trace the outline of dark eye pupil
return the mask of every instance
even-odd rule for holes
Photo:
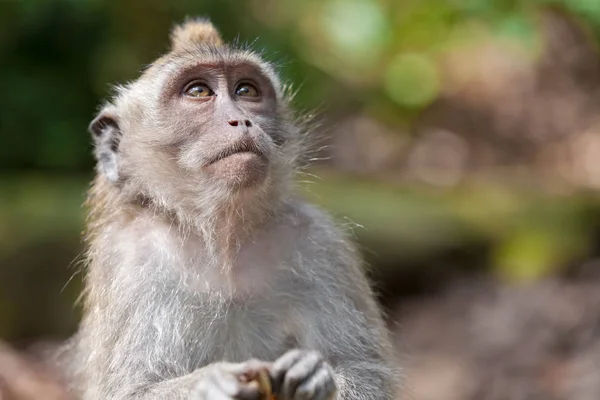
[[[241,94],[249,93],[250,92],[250,88],[249,90],[248,86],[243,86],[239,88],[238,93]]]

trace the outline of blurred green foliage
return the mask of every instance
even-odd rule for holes
[[[307,187],[307,194],[317,203],[337,213],[342,224],[346,223],[358,239],[378,255],[374,262],[385,262],[382,258],[402,260],[406,263],[420,262],[450,249],[486,243],[491,247],[490,265],[502,277],[511,281],[536,279],[572,262],[583,260],[589,253],[600,212],[597,198],[593,196],[546,196],[529,189],[518,189],[486,184],[467,185],[442,193],[417,186],[391,187],[387,184],[333,175],[325,171],[318,171],[323,178]],[[357,226],[351,221],[361,222]]]

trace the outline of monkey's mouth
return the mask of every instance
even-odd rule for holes
[[[219,152],[213,157],[212,157],[205,163],[205,167],[211,165],[219,161],[230,157],[236,155],[256,156],[264,161],[268,161],[265,152],[257,144],[252,138],[246,136],[242,139],[236,142],[231,146]]]

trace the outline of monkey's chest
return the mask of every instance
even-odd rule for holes
[[[248,298],[260,298],[264,300],[268,293],[276,293],[281,279],[286,280],[285,276],[289,275],[289,261],[280,254],[280,249],[273,249],[268,246],[262,246],[258,243],[254,243],[250,246],[247,246],[240,250],[238,254],[231,259],[214,261],[209,259],[200,258],[190,265],[182,261],[183,268],[189,271],[197,271],[189,276],[189,285],[194,292],[216,293],[225,298],[231,298],[236,305]]]
[[[293,347],[295,342],[288,326],[285,309],[281,304],[278,310],[272,299],[264,299],[250,298],[243,301],[239,299],[227,299],[220,305],[219,310],[215,309],[212,317],[196,320],[197,327],[190,342],[199,344],[191,351],[195,358],[194,362],[200,366],[221,360],[233,362],[239,362],[252,358],[267,360],[274,360],[287,349]]]
[[[193,317],[195,329],[192,330],[193,337],[187,343],[198,343],[192,350],[195,358],[202,365],[221,360],[234,362],[255,358],[266,360],[274,360],[286,350],[295,346],[294,331],[291,325],[299,296],[291,283],[294,279],[287,256],[290,252],[283,248],[269,245],[274,241],[258,238],[239,251],[229,268],[213,268],[198,276],[198,291],[191,297],[199,303],[189,309],[198,310]]]

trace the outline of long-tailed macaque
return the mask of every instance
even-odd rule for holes
[[[265,370],[277,400],[374,399],[395,399],[395,377],[388,334],[354,248],[326,214],[303,201],[294,191],[294,176],[301,149],[302,126],[294,122],[284,90],[272,66],[248,49],[226,45],[208,19],[190,20],[172,30],[170,51],[147,68],[138,80],[118,88],[115,96],[90,124],[98,162],[97,175],[90,190],[83,320],[68,349],[72,391],[83,399],[182,399],[215,400],[260,398],[261,387],[247,382]]]

